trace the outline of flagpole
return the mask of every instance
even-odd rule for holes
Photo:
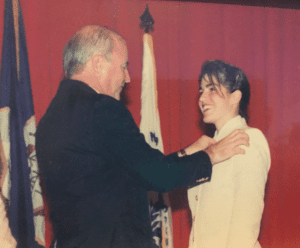
[[[19,45],[19,10],[18,12],[19,6],[19,0],[13,0],[12,5],[13,3],[13,13],[14,27],[15,35],[16,53],[17,70],[18,80],[19,78],[20,67],[19,63],[20,59],[19,54],[20,50]]]

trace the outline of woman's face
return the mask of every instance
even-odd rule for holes
[[[218,132],[226,122],[237,115],[236,112],[235,106],[233,106],[231,94],[228,92],[227,88],[220,84],[214,76],[212,78],[213,82],[210,81],[208,76],[206,74],[200,83],[200,87],[199,92],[200,92],[199,105],[201,111],[203,115],[203,121],[206,123],[214,124]]]

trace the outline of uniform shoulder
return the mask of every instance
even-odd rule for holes
[[[260,144],[266,143],[266,144],[268,143],[266,138],[262,131],[256,128],[251,127],[247,127],[245,130],[246,132],[249,136],[251,143]]]
[[[267,139],[266,138],[262,131],[256,128],[248,127],[249,128],[245,129],[246,133],[250,136],[249,137],[250,146],[245,148],[246,153],[252,157],[253,158],[257,157],[258,156],[263,157],[266,162],[267,160],[269,165],[270,163],[270,151]]]

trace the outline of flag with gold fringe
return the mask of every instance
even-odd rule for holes
[[[0,178],[1,197],[5,202],[8,213],[11,232],[18,244],[19,248],[37,248],[45,246],[45,225],[43,213],[43,205],[38,168],[35,150],[35,129],[36,129],[30,80],[29,67],[24,25],[22,16],[21,7],[18,0],[5,0],[4,27],[2,58],[0,85]]]

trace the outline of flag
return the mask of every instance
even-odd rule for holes
[[[33,106],[32,94],[30,82],[29,68],[25,33],[21,8],[18,0],[5,0],[4,27],[1,74],[0,83],[0,161],[1,168],[0,177],[1,197],[5,199],[6,205],[9,215],[9,223],[12,234],[17,241],[19,248],[31,248],[44,247],[45,241],[45,225],[43,213],[43,202],[41,193],[40,180],[39,176],[35,150],[35,120]]]
[[[143,37],[143,62],[142,81],[141,104],[141,116],[140,131],[144,134],[146,142],[153,148],[160,150],[162,153],[164,152],[160,124],[157,95],[156,72],[152,35],[145,33]],[[168,194],[164,194],[164,196],[160,195],[158,197],[159,201],[154,204],[150,200],[150,216],[154,242],[158,248],[173,248],[171,208],[165,205],[168,201]]]

